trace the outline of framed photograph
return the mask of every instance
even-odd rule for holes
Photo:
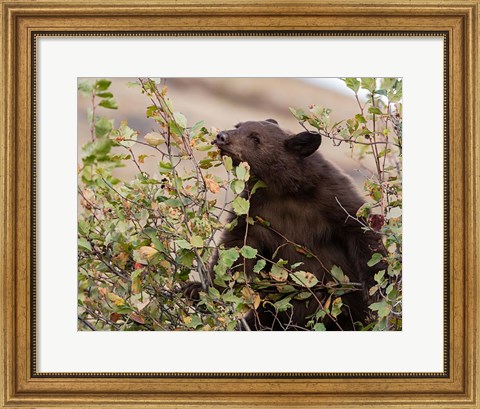
[[[478,197],[478,1],[433,3],[407,2],[366,5],[355,2],[325,3],[255,2],[113,3],[42,1],[2,1],[1,223],[1,307],[2,407],[208,407],[359,407],[478,408],[478,238],[480,233],[475,210]]]

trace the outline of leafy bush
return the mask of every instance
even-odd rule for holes
[[[234,227],[236,220],[225,226],[224,218],[229,211],[248,219],[247,227],[256,223],[272,229],[267,220],[249,216],[249,199],[265,184],[256,179],[246,199],[239,195],[253,176],[245,162],[234,167],[229,157],[221,158],[211,144],[217,133],[217,128],[207,129],[202,121],[189,126],[186,116],[175,110],[166,87],[152,79],[142,78],[130,85],[138,88],[150,102],[145,114],[157,130],[141,136],[124,121],[116,127],[113,120],[98,114],[101,110],[118,108],[107,79],[79,83],[79,92],[92,101],[89,113],[90,141],[82,147],[78,189],[81,208],[78,225],[78,309],[79,329],[102,330],[234,330],[246,325],[243,315],[263,303],[270,303],[280,312],[291,308],[290,300],[314,298],[316,288],[322,288],[330,294],[328,300],[308,324],[312,330],[326,330],[321,320],[326,316],[338,316],[342,303],[342,295],[355,289],[355,283],[350,283],[339,267],[332,267],[332,281],[321,284],[314,275],[301,269],[301,262],[287,270],[285,260],[274,261],[262,258],[254,248],[247,246],[226,249],[216,244],[220,231]],[[374,254],[368,265],[384,262],[389,266],[375,276],[376,285],[369,290],[375,302],[370,305],[373,321],[361,330],[401,330],[401,126],[401,79],[345,78],[345,84],[354,92],[360,112],[353,118],[333,124],[329,120],[330,109],[314,105],[305,111],[297,108],[291,110],[302,126],[332,140],[335,145],[348,144],[354,156],[361,162],[371,155],[376,171],[365,176],[365,189],[369,199],[355,215],[346,214],[366,228],[381,234],[387,255]],[[135,144],[148,146],[158,163],[156,172],[150,175],[142,169],[147,155],[137,155],[133,148]],[[182,287],[192,279],[203,283],[199,302],[192,302],[183,295]],[[127,182],[115,177],[116,169],[132,163],[137,170],[135,177]],[[255,277],[250,279],[245,270],[245,260],[259,258],[254,267]],[[217,250],[218,255],[213,284],[209,272],[209,262]],[[301,245],[292,242],[306,257],[316,257]],[[358,93],[363,89],[369,92],[368,100],[362,103]]]
[[[346,213],[346,216],[354,219],[366,230],[372,230],[381,235],[387,257],[379,253],[374,253],[368,265],[373,266],[384,260],[389,268],[379,271],[374,278],[376,283],[368,293],[379,301],[370,304],[370,309],[376,313],[376,319],[365,329],[384,330],[398,330],[402,328],[402,184],[402,80],[395,78],[376,79],[372,78],[344,78],[344,83],[354,94],[360,112],[352,118],[332,124],[329,117],[331,110],[313,104],[306,113],[301,109],[291,109],[292,113],[306,129],[314,130],[332,141],[336,147],[346,143],[352,151],[352,155],[361,162],[368,156],[372,156],[375,170],[365,175],[364,189],[369,199],[354,215]],[[361,90],[367,91],[367,100],[362,103],[359,96]]]

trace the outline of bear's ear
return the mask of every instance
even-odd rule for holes
[[[268,122],[278,125],[278,122],[274,119],[269,118],[269,119],[264,120],[267,122]]]
[[[311,155],[317,150],[321,143],[322,139],[320,134],[312,133],[307,131],[298,134],[290,138],[285,141],[285,147],[287,151],[294,153],[298,155],[303,158]]]

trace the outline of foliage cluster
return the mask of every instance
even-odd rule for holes
[[[81,81],[78,91],[92,102],[88,114],[90,141],[82,147],[78,190],[81,208],[78,225],[78,319],[80,329],[101,330],[236,330],[245,324],[243,316],[263,303],[270,303],[278,311],[289,311],[291,300],[315,297],[314,290],[321,287],[330,293],[328,300],[309,322],[311,330],[325,330],[322,320],[325,316],[336,316],[341,312],[343,294],[356,289],[338,266],[332,268],[330,281],[322,284],[312,273],[302,270],[301,262],[286,269],[287,260],[272,261],[260,257],[256,249],[245,245],[240,248],[223,248],[216,243],[222,230],[232,228],[236,220],[225,226],[224,217],[229,211],[248,220],[247,226],[258,223],[270,229],[269,221],[249,216],[249,198],[266,185],[251,174],[248,164],[233,165],[230,158],[221,156],[211,143],[219,130],[213,128],[207,129],[202,121],[191,125],[183,114],[175,110],[164,82],[147,78],[128,84],[138,89],[150,101],[145,113],[154,130],[142,136],[124,121],[117,125],[105,113],[117,107],[109,80]],[[389,267],[375,275],[376,284],[369,292],[376,300],[371,306],[372,322],[361,330],[401,330],[401,166],[402,130],[401,79],[345,78],[344,83],[353,91],[358,102],[359,112],[354,118],[331,124],[330,109],[312,105],[308,110],[290,109],[304,127],[332,140],[335,145],[348,144],[354,157],[361,163],[368,155],[373,157],[375,172],[365,171],[365,189],[368,199],[355,215],[346,214],[368,229],[382,235],[387,255],[374,254],[369,265],[384,261]],[[192,303],[183,295],[182,288],[191,279],[201,281],[203,288],[199,302]],[[136,176],[127,182],[116,177],[116,169],[131,164],[137,169]],[[240,266],[257,257],[253,280]],[[219,255],[214,271],[214,284],[209,273],[209,262],[216,251]],[[156,173],[149,174],[143,168],[146,160],[157,161]],[[136,154],[135,145],[146,145],[152,154]],[[308,249],[294,243],[298,251],[308,257],[315,257]],[[369,96],[363,103],[358,93],[365,89]],[[253,186],[244,198],[240,194],[247,186]]]

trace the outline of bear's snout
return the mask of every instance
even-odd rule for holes
[[[228,135],[225,133],[227,132],[219,132],[216,137],[216,139],[211,143],[218,146],[222,146],[227,144],[228,142]]]

